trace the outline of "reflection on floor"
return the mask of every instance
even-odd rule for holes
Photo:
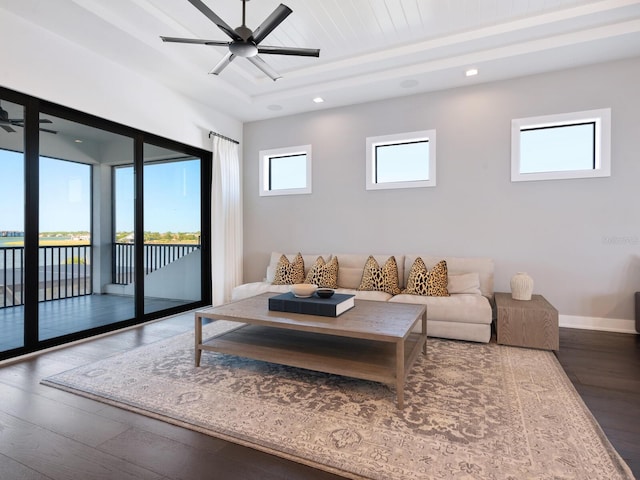
[[[39,303],[39,339],[44,340],[129,319],[134,318],[134,297],[115,295],[88,295],[84,296],[44,302]],[[0,351],[5,351],[23,346],[24,326],[24,306],[0,308]],[[169,300],[165,299],[147,297],[145,301],[145,313],[153,312],[185,304],[192,301]]]

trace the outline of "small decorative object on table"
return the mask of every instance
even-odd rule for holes
[[[335,292],[335,290],[330,288],[318,288],[317,292],[316,290],[316,295],[317,295],[321,298],[330,298]]]
[[[510,284],[512,295],[513,300],[531,300],[534,284],[533,278],[525,272],[519,272],[511,278]]]
[[[290,290],[295,297],[302,298],[309,298],[315,293],[318,288],[318,286],[314,284],[306,284],[303,283],[299,284],[294,284],[290,286]]]

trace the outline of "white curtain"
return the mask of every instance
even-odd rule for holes
[[[219,305],[230,301],[233,287],[242,283],[242,267],[243,243],[239,156],[238,151],[238,145],[226,139],[214,136],[213,141],[212,198],[212,305]]]

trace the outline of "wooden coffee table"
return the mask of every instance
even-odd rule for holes
[[[272,311],[268,310],[268,298],[276,294],[267,293],[224,305],[195,312],[195,365],[199,366],[203,350],[212,351],[317,371],[379,382],[396,386],[397,408],[403,408],[405,380],[421,350],[426,355],[426,307],[421,305],[355,300],[355,307],[337,317],[329,317]],[[240,323],[239,328],[202,340],[203,319],[228,320]],[[412,332],[421,320],[421,333]]]

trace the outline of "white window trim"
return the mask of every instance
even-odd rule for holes
[[[366,190],[433,187],[436,187],[436,130],[428,130],[372,137],[366,137]],[[389,145],[428,140],[429,152],[429,167],[428,180],[376,183],[375,180],[375,148],[379,145]]]
[[[300,194],[312,194],[312,150],[311,145],[304,145],[300,146],[295,146],[259,151],[259,196],[265,196],[291,195]],[[269,159],[272,157],[292,155],[306,154],[306,186],[302,188],[288,189],[270,190],[268,185],[269,177],[268,173],[269,167]]]
[[[528,181],[606,177],[611,176],[611,108],[601,109],[517,119],[512,119],[511,140],[511,182]],[[584,122],[595,122],[595,168],[591,169],[550,172],[520,173],[520,135],[522,129],[541,127],[569,125]]]

